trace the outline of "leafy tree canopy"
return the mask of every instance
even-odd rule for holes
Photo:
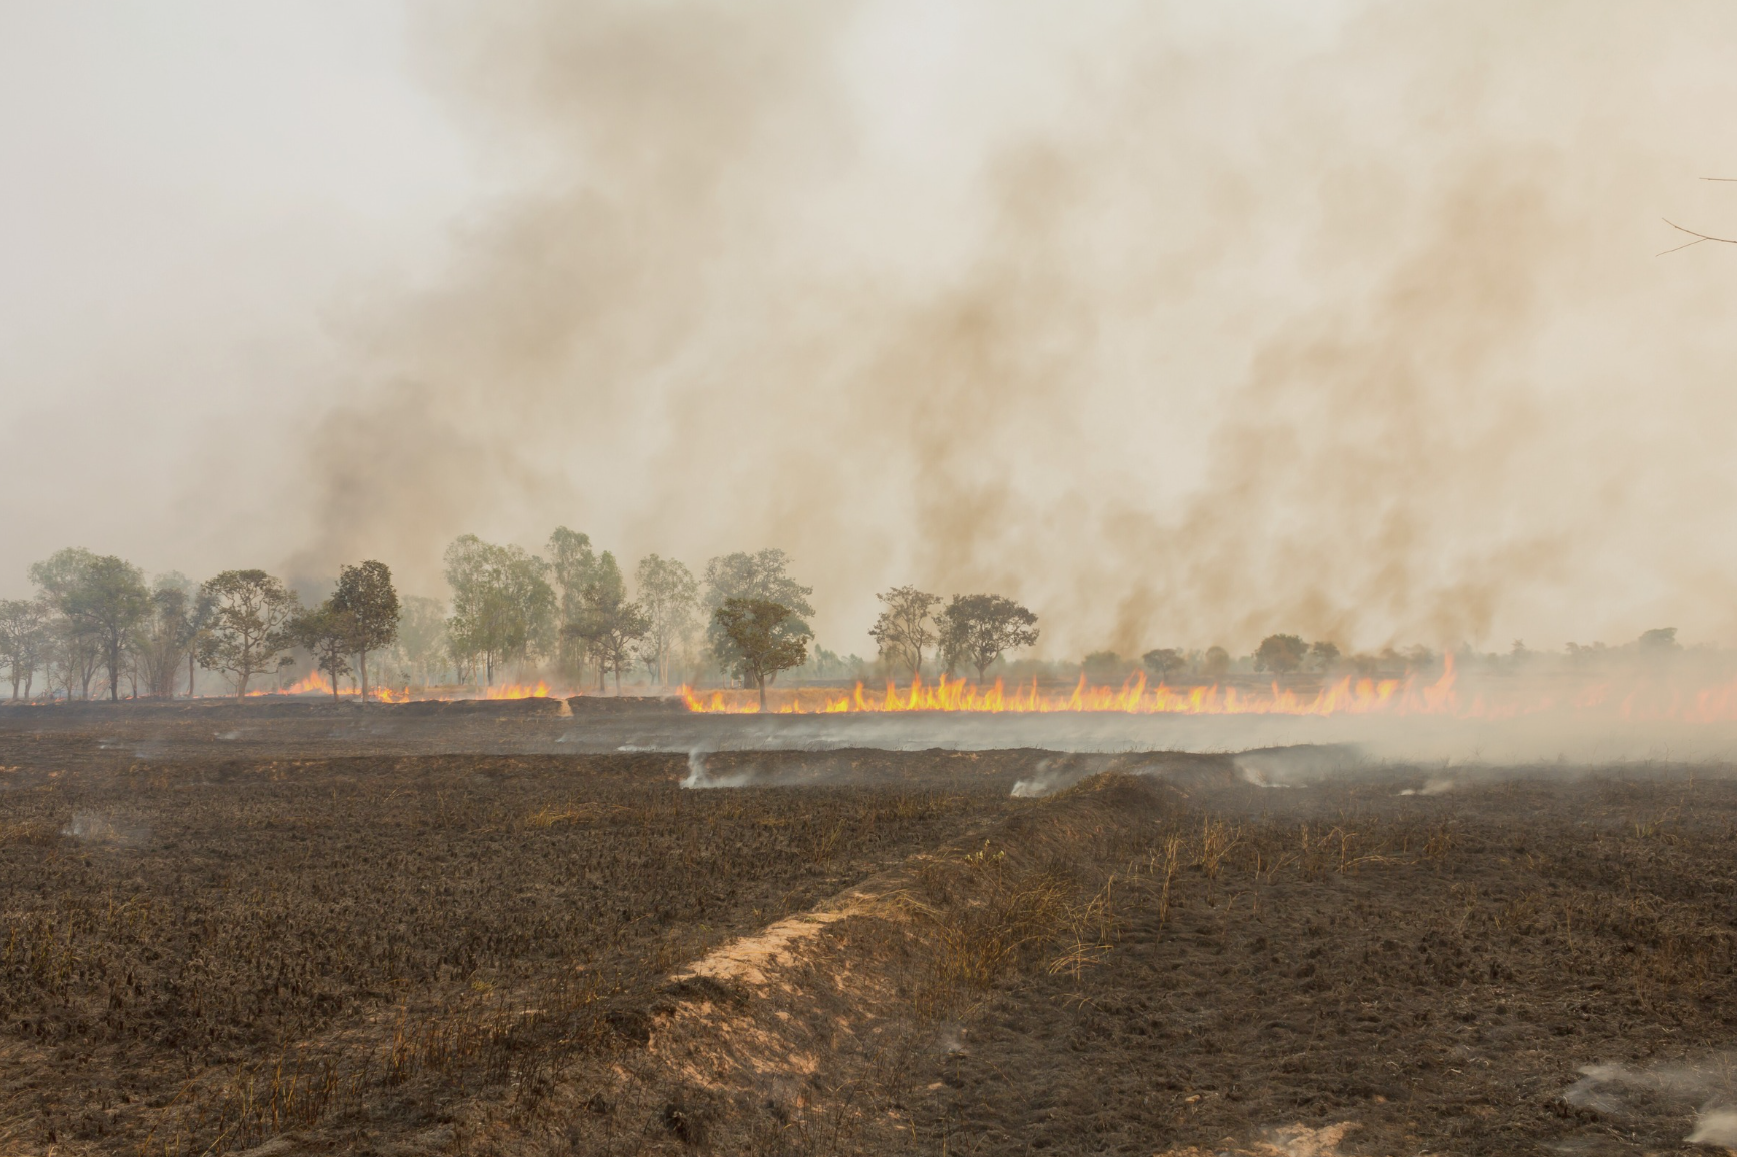
[[[1006,650],[1034,645],[1038,641],[1037,616],[1022,605],[1004,596],[991,594],[955,595],[938,617],[940,641],[943,658],[949,671],[962,663],[976,669],[978,681],[982,682],[988,668],[1001,658]]]
[[[1188,662],[1187,656],[1178,648],[1156,648],[1145,653],[1142,657],[1143,664],[1160,682],[1186,667]]]
[[[330,610],[350,625],[349,652],[358,656],[360,675],[360,690],[364,701],[367,695],[367,653],[392,645],[397,636],[401,614],[400,602],[388,566],[377,560],[367,560],[358,565],[341,567],[339,581],[330,602]]]
[[[198,644],[198,660],[208,668],[228,673],[236,679],[238,696],[245,696],[251,676],[267,670],[274,670],[288,662],[287,650],[292,644],[287,628],[290,621],[301,609],[298,598],[277,578],[259,569],[225,570],[204,584],[200,593],[211,609],[210,621]]]
[[[769,600],[745,598],[728,598],[713,613],[713,622],[729,650],[719,654],[720,661],[727,661],[733,673],[758,690],[761,707],[765,706],[765,686],[778,672],[799,666],[807,659],[806,643],[813,634],[788,606]]]
[[[449,641],[456,655],[480,658],[489,684],[498,665],[547,651],[554,639],[556,599],[548,580],[549,564],[517,546],[488,544],[472,534],[456,539],[445,552],[446,578],[453,591],[453,613],[448,622]]]
[[[1254,657],[1256,670],[1266,671],[1281,675],[1294,672],[1300,668],[1309,652],[1309,646],[1298,635],[1276,634],[1264,638],[1256,650]]]

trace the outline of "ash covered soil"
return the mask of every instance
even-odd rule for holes
[[[1737,1143],[1737,1004],[1733,993],[1737,786],[1728,768],[1646,765],[1457,770],[1356,764],[1335,750],[1226,755],[893,751],[560,754],[571,720],[532,706],[386,717],[366,711],[127,709],[0,711],[0,1152],[50,1153],[1129,1153],[1154,1154],[1674,1153]]]

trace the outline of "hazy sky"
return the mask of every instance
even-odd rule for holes
[[[1737,644],[1736,245],[1655,256],[1679,241],[1660,217],[1737,237],[1737,186],[1699,178],[1737,175],[1737,11],[1724,3],[1023,3],[1011,0],[809,2],[189,3],[0,4],[0,454],[14,482],[0,549],[0,592],[22,593],[27,563],[71,543],[194,575],[251,564],[314,577],[361,557],[385,558],[411,589],[440,594],[439,551],[466,530],[535,547],[561,522],[634,559],[783,545],[816,591],[821,643],[866,653],[875,590],[895,582],[1016,594],[1044,615],[1050,651],[1251,642],[1280,629],[1349,645],[1622,641],[1653,625]]]

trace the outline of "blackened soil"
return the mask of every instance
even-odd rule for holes
[[[364,756],[344,759],[140,758],[134,750],[45,734],[0,751],[0,1152],[200,1152],[245,1148],[295,1128],[320,1134],[328,1147],[365,1148],[440,1125],[450,1104],[506,1085],[553,1053],[645,1043],[648,1005],[667,972],[725,939],[799,910],[1005,809],[1011,780],[1037,756],[1017,753],[993,762],[956,754],[829,753],[828,774],[863,784],[699,792],[679,786],[692,770],[685,756]],[[721,772],[772,775],[785,757],[717,761]]]
[[[956,1048],[936,1050],[931,1070],[910,1085],[915,1132],[952,1153],[1120,1153],[1252,1151],[1285,1126],[1349,1124],[1342,1153],[1705,1153],[1686,1144],[1701,1108],[1731,1104],[1737,1090],[1728,1052],[1736,1046],[1737,786],[1679,770],[1634,778],[1620,773],[1584,780],[1486,782],[1431,796],[1397,794],[1422,782],[1397,777],[1331,789],[1196,791],[1192,810],[1152,840],[1158,870],[1122,893],[1120,934],[1091,968],[1034,971],[989,995]],[[1163,902],[1167,842],[1178,840],[1166,914]],[[1583,1066],[1624,1065],[1601,1080],[1581,1081]],[[1216,866],[1201,853],[1213,841],[1223,848]]]

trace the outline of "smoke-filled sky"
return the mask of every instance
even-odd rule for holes
[[[813,586],[822,644],[866,652],[876,590],[895,583],[1016,594],[1043,615],[1047,653],[1252,642],[1278,629],[1355,645],[1623,641],[1652,626],[1679,626],[1684,640],[1737,643],[1737,246],[1683,242],[1660,218],[1737,238],[1737,175],[1737,9],[1727,3],[1245,2],[506,0],[477,4],[118,2],[0,7],[0,456],[13,480],[0,550],[0,592],[22,593],[27,563],[69,543],[194,575],[251,564],[312,578],[364,557],[384,558],[410,590],[441,594],[440,550],[464,531],[538,547],[559,522],[633,559],[783,546]]]

